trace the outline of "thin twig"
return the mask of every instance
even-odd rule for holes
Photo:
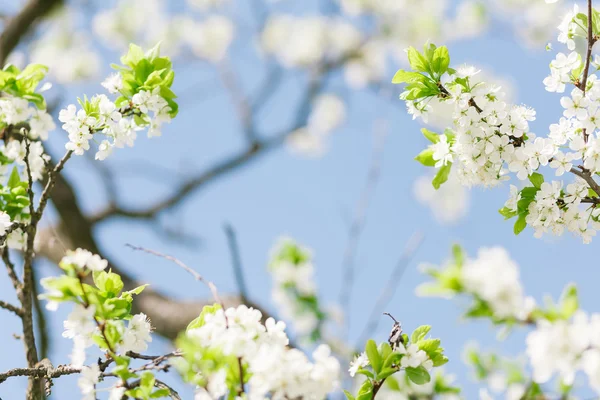
[[[248,296],[247,286],[245,281],[245,277],[243,271],[237,238],[235,232],[233,228],[230,224],[225,224],[224,228],[227,238],[230,251],[232,264],[235,278],[242,303],[246,303]]]
[[[410,262],[423,241],[424,237],[422,233],[418,232],[413,234],[407,243],[405,248],[398,261],[389,278],[384,289],[381,293],[376,302],[366,325],[358,339],[356,347],[360,347],[369,335],[376,331],[380,318],[383,309],[385,309],[393,297],[398,286],[401,278]]]
[[[570,172],[576,175],[586,181],[588,184],[596,194],[600,195],[600,186],[593,178],[589,172],[580,171],[574,167],[572,168],[571,168]]]
[[[15,314],[20,317],[22,316],[22,310],[18,307],[11,304],[7,302],[0,300],[0,308],[3,308],[14,313]]]
[[[2,259],[7,269],[7,273],[13,284],[13,286],[17,292],[17,293],[21,290],[22,284],[17,275],[14,265],[10,259],[9,251],[7,246],[2,247]]]
[[[349,325],[349,304],[353,286],[355,273],[355,256],[366,220],[367,211],[372,197],[378,184],[383,157],[385,140],[387,136],[387,130],[380,126],[375,129],[374,135],[375,141],[372,153],[372,158],[364,188],[357,203],[353,219],[348,232],[348,238],[344,253],[342,265],[342,282],[339,303],[345,315],[345,323],[346,329]]]
[[[68,150],[53,170],[49,171],[47,181],[45,186],[40,197],[38,208],[35,213],[32,214],[32,225],[35,220],[40,220],[51,194],[52,190],[56,183],[56,176],[64,167],[65,163],[69,160],[73,153],[71,150]]]
[[[212,281],[209,281],[204,278],[197,272],[175,257],[142,247],[130,244],[126,244],[126,246],[134,250],[138,251],[142,251],[153,255],[159,257],[166,259],[174,263],[189,273],[197,280],[201,282],[206,285],[209,289],[215,301],[225,310],[224,304],[218,295],[218,291],[216,287]]]

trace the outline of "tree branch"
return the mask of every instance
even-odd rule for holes
[[[30,0],[18,14],[9,19],[0,35],[0,67],[3,67],[9,55],[18,44],[22,38],[34,27],[36,22],[56,6],[62,4],[63,0]]]
[[[0,300],[0,308],[3,308],[14,313],[15,314],[20,317],[22,316],[22,310],[18,307],[11,304],[7,302]]]
[[[236,235],[231,225],[225,224],[224,228],[228,241],[232,262],[233,269],[238,291],[243,303],[249,298],[248,293],[240,257],[239,251],[239,247],[237,241]]]

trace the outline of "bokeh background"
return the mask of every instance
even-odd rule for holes
[[[113,190],[123,208],[142,209],[170,195],[183,182],[248,149],[240,101],[257,102],[250,113],[253,130],[261,141],[302,127],[315,102],[302,103],[312,78],[322,81],[318,94],[336,95],[345,109],[324,109],[325,121],[340,115],[338,127],[326,134],[302,130],[194,190],[174,207],[149,220],[114,216],[92,226],[101,250],[127,272],[174,299],[208,299],[208,290],[169,262],[129,250],[124,244],[132,243],[176,256],[215,283],[222,293],[237,292],[224,226],[229,223],[235,231],[250,299],[277,316],[278,309],[271,299],[272,279],[267,270],[269,251],[279,236],[287,234],[313,250],[320,302],[333,307],[339,304],[347,263],[343,256],[352,248],[355,274],[348,306],[343,309],[347,323],[332,327],[351,345],[356,345],[375,304],[411,238],[424,237],[399,278],[391,282],[395,294],[384,310],[396,315],[408,332],[422,324],[433,325],[432,335],[441,338],[450,360],[444,371],[454,374],[466,398],[476,398],[479,388],[461,359],[465,344],[475,341],[483,348],[518,356],[524,349],[525,331],[516,331],[500,342],[490,324],[461,321],[461,302],[416,297],[415,287],[426,279],[417,268],[422,262],[441,263],[449,254],[452,243],[460,243],[473,255],[481,246],[505,246],[519,266],[526,291],[540,301],[546,293],[556,298],[566,283],[577,282],[583,310],[598,310],[597,243],[586,245],[571,237],[535,239],[529,229],[515,238],[511,226],[497,212],[507,198],[508,187],[469,190],[451,182],[436,194],[426,182],[428,171],[412,159],[427,143],[397,97],[402,88],[389,85],[395,69],[406,67],[403,50],[409,45],[422,46],[427,40],[448,45],[453,64],[470,63],[482,69],[486,79],[500,82],[515,102],[528,104],[538,110],[533,132],[544,135],[561,114],[558,96],[546,93],[542,83],[554,54],[544,51],[548,42],[553,42],[564,5],[545,5],[543,0],[452,1],[448,0],[187,0],[126,0],[118,1],[68,0],[50,16],[36,24],[9,58],[13,63],[40,62],[50,64],[53,88],[48,94],[55,114],[79,96],[103,92],[100,84],[129,42],[151,45],[158,41],[173,58],[176,77],[173,90],[179,95],[180,113],[158,139],[138,138],[135,148],[119,150],[103,163],[88,157],[76,157],[67,168],[66,176],[76,189],[79,204],[89,216],[106,208]],[[12,335],[21,331],[16,318],[5,312],[0,313],[0,371],[25,363],[21,345]],[[48,316],[49,354],[54,363],[67,363],[71,342],[61,337],[62,321],[70,310],[62,308]],[[79,399],[73,376],[56,380],[52,399]],[[13,378],[0,386],[0,399],[20,399],[27,381]],[[59,128],[52,134],[49,151],[55,159],[62,155],[67,134]],[[391,322],[383,315],[377,328],[368,334],[379,341],[386,339]],[[4,1],[0,13],[9,16],[19,12],[25,1]],[[159,354],[170,350],[171,342],[156,338],[147,353]],[[8,279],[0,278],[0,298],[8,300],[15,298]],[[38,264],[38,277],[56,274],[55,264],[45,261]],[[193,393],[172,376],[165,378],[188,400]],[[339,47],[352,49],[352,56],[328,66],[330,60],[339,60]],[[52,211],[44,223],[50,228],[58,218]],[[352,234],[356,221],[362,221],[358,237]],[[318,68],[325,64],[329,70],[325,78]],[[348,25],[334,30],[334,20]]]

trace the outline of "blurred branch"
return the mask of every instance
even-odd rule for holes
[[[296,121],[288,128],[265,139],[259,139],[242,151],[218,163],[207,170],[187,180],[170,196],[144,209],[134,209],[117,205],[110,207],[91,217],[89,221],[93,224],[115,217],[123,217],[137,219],[144,219],[153,218],[161,212],[178,206],[194,192],[221,177],[236,170],[270,151],[279,147],[283,144],[289,135],[302,126],[306,125],[312,101],[324,85],[325,75],[331,69],[326,69],[324,74],[312,79],[297,110]]]
[[[56,6],[62,4],[63,0],[29,0],[18,14],[8,19],[0,36],[0,67],[4,66],[9,55],[18,44],[24,35],[29,33],[31,29],[35,27],[35,23],[44,16]]]
[[[360,335],[355,347],[360,348],[370,335],[374,333],[377,329],[382,312],[386,308],[393,297],[398,286],[401,278],[410,262],[423,241],[424,235],[420,232],[413,234],[407,243],[405,248],[390,276],[384,289],[378,298],[372,310],[371,314],[365,327]]]
[[[231,256],[233,269],[238,290],[243,303],[248,299],[248,293],[244,275],[243,270],[241,263],[241,259],[237,239],[235,232],[230,224],[225,224],[224,228],[227,238]]]
[[[212,281],[206,280],[203,276],[187,265],[180,260],[172,256],[168,255],[152,250],[138,246],[136,246],[129,244],[125,245],[133,250],[145,252],[152,255],[163,258],[172,262],[180,267],[193,276],[197,281],[201,282],[206,285],[209,289],[215,301],[216,302],[221,305],[224,310],[225,306],[219,296],[218,291],[216,287]]]
[[[347,329],[349,325],[349,305],[355,274],[355,257],[359,244],[361,235],[365,224],[368,207],[371,199],[376,189],[380,175],[381,165],[383,158],[385,140],[387,136],[387,127],[383,126],[379,120],[374,128],[374,145],[372,153],[372,160],[369,169],[364,189],[356,206],[355,212],[348,233],[348,238],[344,253],[342,265],[342,281],[339,302],[345,316],[345,324]]]
[[[244,93],[242,88],[239,83],[236,75],[231,68],[228,60],[223,60],[219,65],[219,71],[222,83],[229,93],[233,103],[236,108],[239,119],[245,136],[250,146],[251,145],[256,142],[256,133],[254,128],[252,108],[249,101]]]
[[[259,110],[266,105],[269,99],[276,91],[280,85],[283,74],[282,68],[277,64],[273,63],[270,67],[263,82],[257,91],[257,93],[252,97],[251,104],[251,108],[256,114]]]

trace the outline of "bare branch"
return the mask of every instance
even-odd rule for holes
[[[0,308],[3,308],[14,313],[15,314],[20,317],[22,316],[22,310],[18,307],[11,304],[7,302],[0,300]]]
[[[141,251],[163,258],[168,260],[174,263],[189,273],[197,280],[201,282],[206,285],[209,289],[215,301],[225,310],[224,304],[218,295],[218,291],[216,287],[212,281],[208,281],[201,275],[197,272],[178,259],[172,256],[164,254],[145,248],[128,244],[125,245],[136,251]]]
[[[42,378],[42,377],[53,378],[57,378],[64,375],[76,374],[81,372],[81,368],[65,365],[61,365],[55,368],[43,366],[39,366],[31,368],[14,368],[4,373],[0,373],[0,383],[2,383],[11,377],[24,376]]]
[[[252,108],[248,99],[244,93],[235,75],[226,59],[218,65],[222,83],[229,93],[233,103],[237,110],[238,117],[240,121],[243,131],[249,144],[252,145],[256,140],[256,134],[254,128]]]
[[[366,219],[366,215],[371,198],[375,191],[379,179],[385,141],[387,134],[387,130],[381,126],[375,127],[374,134],[374,145],[372,155],[372,159],[367,176],[366,183],[356,207],[348,234],[348,238],[344,253],[342,265],[343,275],[339,303],[345,315],[345,326],[349,327],[349,305],[354,279],[355,269],[354,260]]]
[[[236,235],[231,225],[225,224],[224,228],[228,241],[232,262],[234,273],[235,278],[242,302],[244,302],[249,298],[248,293],[244,275],[242,267],[238,244]]]
[[[48,174],[47,181],[45,186],[40,197],[38,208],[32,215],[32,224],[40,220],[50,196],[52,191],[56,184],[57,175],[61,172],[64,167],[65,163],[69,160],[74,151],[68,150],[59,162]]]
[[[36,22],[56,6],[62,4],[63,0],[30,0],[22,9],[18,14],[9,19],[7,23],[4,25],[4,29],[0,35],[0,67],[4,66],[9,55],[18,44],[23,36],[24,36],[35,26]]]
[[[418,232],[413,234],[407,243],[405,248],[399,259],[388,280],[384,289],[381,293],[376,302],[366,325],[358,339],[356,347],[361,347],[369,335],[376,331],[380,318],[383,309],[386,308],[395,293],[401,278],[410,262],[423,241],[424,237],[422,233]]]
[[[590,187],[596,194],[600,195],[600,186],[593,178],[591,174],[587,171],[581,171],[576,168],[577,167],[572,167],[574,168],[571,168],[570,172],[576,175],[586,181]]]
[[[22,285],[19,279],[15,270],[15,266],[10,259],[9,251],[7,246],[2,247],[2,259],[7,269],[7,272],[10,278],[17,293],[19,292]]]

